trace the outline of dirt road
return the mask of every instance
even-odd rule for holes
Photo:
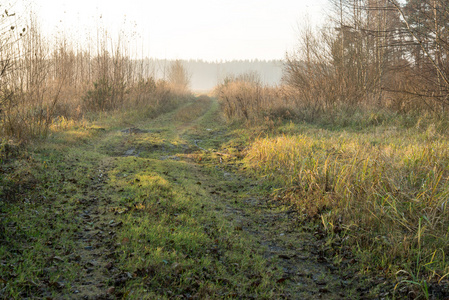
[[[267,299],[361,299],[369,290],[353,272],[337,268],[326,253],[331,250],[320,238],[319,229],[300,225],[296,210],[268,197],[269,188],[261,186],[259,179],[245,175],[242,162],[246,140],[239,132],[230,130],[220,116],[217,102],[205,97],[155,119],[146,119],[118,128],[98,128],[94,139],[87,139],[80,144],[79,139],[63,148],[57,143],[42,150],[47,155],[48,167],[43,169],[48,182],[40,181],[41,186],[59,182],[48,189],[45,200],[35,206],[36,211],[44,211],[51,227],[60,228],[56,236],[55,230],[48,232],[49,240],[42,243],[42,271],[36,271],[37,276],[15,291],[3,289],[3,296],[36,297],[78,299],[202,299],[206,298]]]

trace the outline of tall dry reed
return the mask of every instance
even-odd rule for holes
[[[439,280],[449,273],[449,266],[446,256],[449,252],[449,236],[447,230],[449,226],[449,141],[445,138],[436,137],[430,129],[424,134],[410,133],[404,131],[386,131],[382,134],[359,134],[340,131],[332,132],[317,130],[300,135],[258,139],[251,146],[245,159],[248,167],[253,172],[278,186],[277,196],[287,200],[296,205],[306,219],[317,218],[328,232],[341,238],[345,235],[348,242],[368,269],[380,268],[391,275],[400,270],[404,270],[411,274],[423,276],[428,280]]]

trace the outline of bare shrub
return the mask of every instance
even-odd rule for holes
[[[442,116],[448,103],[448,90],[449,82],[447,72],[448,37],[446,30],[448,18],[446,2],[441,0],[407,1],[383,0],[332,0],[334,10],[328,25],[313,31],[307,24],[299,35],[300,43],[296,51],[287,55],[284,70],[284,82],[288,87],[289,96],[306,118],[314,119],[320,116],[331,117],[337,111],[372,110],[387,109],[402,113],[407,113],[418,110],[432,112]]]
[[[51,78],[51,62],[47,58],[49,54],[49,50],[46,41],[41,35],[36,20],[32,17],[30,23],[30,28],[25,36],[12,47],[10,47],[7,51],[9,57],[19,57],[13,61],[13,67],[4,77],[4,84],[9,88],[6,92],[8,102],[5,109],[2,127],[3,134],[11,136],[21,140],[33,137],[46,135],[48,127],[51,123],[57,101],[58,101],[61,89],[64,83],[65,77]]]
[[[220,102],[223,113],[228,120],[235,119],[242,119],[246,121],[255,121],[263,118],[264,116],[276,114],[286,109],[282,103],[282,97],[279,89],[265,86],[262,85],[259,75],[253,71],[236,76],[229,76],[225,78],[221,84],[217,86],[215,92]]]
[[[188,92],[190,83],[190,76],[180,60],[175,60],[170,66],[168,72],[168,78],[167,80],[170,85],[171,89],[176,93],[180,95],[182,95]]]
[[[191,96],[188,87],[188,75],[180,62],[174,64],[171,70],[171,82],[163,80],[156,81],[150,72],[137,61],[130,58],[120,36],[115,42],[105,33],[99,36],[97,47],[78,48],[71,44],[65,36],[52,43],[42,36],[35,17],[31,15],[27,26],[30,30],[15,33],[12,29],[7,32],[10,36],[9,41],[4,40],[0,44],[0,77],[1,81],[0,90],[0,128],[2,137],[6,137],[24,141],[36,137],[46,136],[50,125],[61,120],[81,119],[88,113],[133,109],[146,110],[148,117],[174,108],[182,101]],[[92,55],[92,49],[96,49],[96,55]]]

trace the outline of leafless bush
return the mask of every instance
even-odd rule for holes
[[[253,72],[249,72],[236,76],[227,76],[220,85],[218,85],[215,92],[218,97],[224,114],[227,119],[242,119],[248,121],[254,121],[264,116],[279,112],[280,112],[279,107],[282,106],[282,98],[279,89],[265,86],[262,85],[259,75]]]
[[[45,135],[49,125],[51,123],[56,104],[59,98],[60,92],[65,80],[64,76],[57,78],[51,78],[51,62],[47,58],[49,54],[48,44],[41,35],[36,21],[32,18],[29,24],[30,28],[27,33],[11,47],[4,49],[4,55],[15,58],[12,62],[12,68],[3,77],[3,86],[6,87],[3,94],[4,98],[7,102],[4,108],[4,115],[2,121],[3,135],[13,136],[20,140],[31,137]]]
[[[127,55],[126,47],[121,43],[122,36],[115,42],[106,34],[98,37],[99,41],[96,51],[96,55],[92,55],[92,47],[82,48],[76,47],[63,37],[53,43],[46,39],[41,33],[35,17],[32,14],[27,26],[30,30],[17,32],[11,29],[7,32],[10,36],[9,41],[1,40],[0,45],[0,128],[2,137],[7,137],[23,140],[46,135],[51,124],[60,117],[67,119],[79,119],[89,112],[108,111],[140,108],[152,115],[172,109],[189,94],[188,87],[188,76],[182,66],[177,65],[172,69],[185,77],[173,76],[171,83],[163,80],[156,81],[151,74]]]
[[[175,60],[170,66],[168,72],[168,80],[167,80],[170,85],[171,89],[176,93],[180,95],[183,95],[187,93],[189,89],[190,81],[190,76],[186,69],[180,60]]]
[[[357,109],[367,110],[384,109],[406,112],[424,110],[440,113],[444,111],[449,99],[449,78],[447,65],[449,36],[445,30],[448,19],[447,2],[440,0],[426,0],[422,1],[410,0],[404,2],[392,0],[333,0],[334,12],[328,25],[315,31],[306,25],[300,35],[300,44],[296,51],[287,55],[284,70],[284,80],[291,99],[305,115],[313,118],[321,113],[330,116],[337,110],[351,111]]]

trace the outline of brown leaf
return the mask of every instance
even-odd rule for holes
[[[54,256],[53,259],[54,261],[63,262],[64,261],[61,257],[57,256]]]
[[[105,268],[109,270],[112,269],[113,265],[112,262],[108,262],[105,266]]]
[[[51,282],[50,281],[49,286],[59,289],[62,289],[66,286],[63,283],[59,282]]]
[[[285,282],[288,278],[282,277],[284,278],[281,278],[276,281],[277,283],[281,283]]]
[[[251,283],[252,288],[253,287],[257,287],[261,284],[261,280],[255,280],[255,281]]]
[[[116,227],[121,225],[124,223],[121,221],[117,223],[113,223],[108,226],[112,227]]]

